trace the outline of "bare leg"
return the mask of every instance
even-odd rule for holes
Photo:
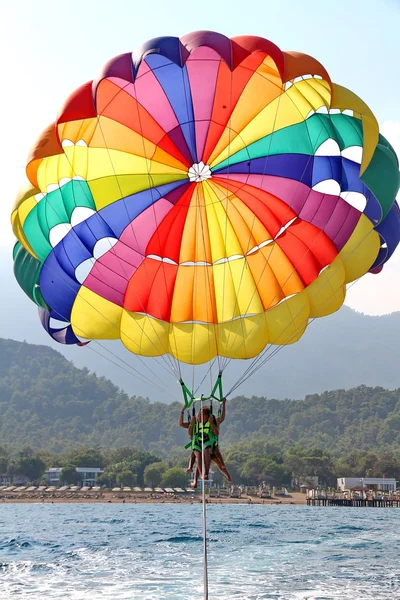
[[[226,466],[223,458],[218,446],[215,446],[211,455],[211,459],[217,466],[220,471],[224,474],[227,479],[229,483],[232,483],[232,478]]]
[[[192,485],[193,488],[196,488],[197,486],[199,476],[201,476],[202,470],[202,456],[200,451],[196,450],[195,449],[194,453],[196,461],[196,467],[195,476]]]
[[[208,480],[211,460],[211,451],[210,447],[204,449],[204,465],[203,480]]]
[[[188,467],[186,470],[187,473],[191,473],[193,470],[193,468],[196,456],[195,458],[195,452],[192,452],[190,456]]]

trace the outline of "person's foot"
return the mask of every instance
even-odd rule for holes
[[[209,476],[208,478],[208,475],[204,475],[203,478],[203,480],[208,480]]]
[[[187,468],[185,472],[188,473],[192,473],[193,469],[191,468]]]
[[[231,477],[229,476],[227,479],[228,483],[233,483],[233,481]]]
[[[191,486],[193,489],[197,488],[197,481],[193,481],[191,484]]]

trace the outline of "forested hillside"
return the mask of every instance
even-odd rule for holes
[[[18,448],[26,444],[59,452],[78,443],[113,448],[131,445],[161,455],[186,443],[187,433],[176,426],[181,404],[153,403],[140,397],[130,397],[103,377],[98,377],[85,369],[77,369],[60,354],[49,348],[1,339],[0,344],[0,441]],[[347,391],[340,390],[307,396],[301,401],[238,397],[228,400],[227,418],[222,431],[222,442],[225,447],[256,440],[282,451],[292,446],[319,447],[337,456],[354,451],[394,452],[400,454],[400,389],[389,391],[379,387],[372,388],[361,386]]]

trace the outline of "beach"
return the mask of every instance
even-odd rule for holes
[[[123,492],[119,493],[114,492],[88,493],[73,492],[61,493],[54,492],[49,493],[22,492],[3,492],[0,499],[0,503],[30,503],[35,504],[40,503],[101,504],[108,503],[123,504],[127,503],[140,504],[193,504],[202,502],[202,496],[200,491],[178,494],[153,494]],[[306,505],[306,495],[296,492],[285,496],[274,496],[270,498],[262,498],[255,496],[243,495],[239,498],[223,497],[210,497],[206,492],[206,500],[208,504],[244,504],[267,505]]]

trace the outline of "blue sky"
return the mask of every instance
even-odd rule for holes
[[[9,215],[17,189],[23,181],[23,170],[28,149],[42,129],[54,119],[62,102],[76,87],[93,78],[108,59],[120,53],[133,50],[147,39],[161,35],[178,35],[200,29],[211,29],[229,36],[251,34],[268,38],[285,50],[295,50],[313,55],[326,67],[333,81],[350,88],[367,102],[376,115],[383,132],[400,152],[400,93],[399,62],[400,0],[338,0],[332,2],[284,0],[218,1],[203,0],[199,1],[71,0],[62,3],[55,0],[0,0],[0,45],[2,88],[0,97],[1,131],[0,160],[2,176],[2,197],[0,205],[0,260],[5,260],[13,240],[9,225]],[[400,251],[379,278],[379,297],[375,292],[378,279],[369,275],[351,290],[348,297],[348,304],[361,311],[373,314],[400,310]]]

